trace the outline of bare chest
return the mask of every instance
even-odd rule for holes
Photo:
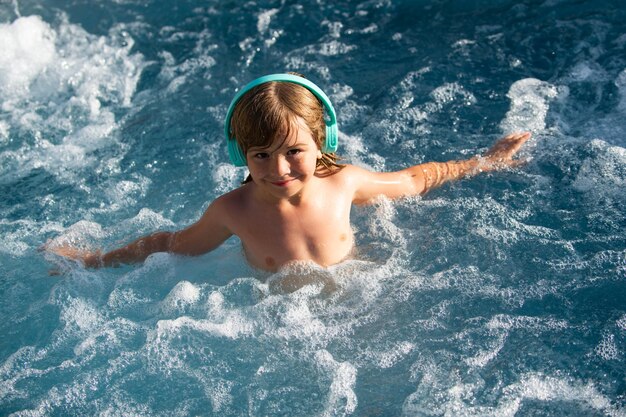
[[[309,260],[321,265],[326,266],[340,262],[349,254],[353,246],[353,234],[349,221],[350,205],[328,204],[317,202],[316,204],[285,208],[261,209],[240,218],[247,219],[239,223],[235,233],[241,239],[248,261],[253,265],[262,269],[273,271],[290,261],[301,260]]]

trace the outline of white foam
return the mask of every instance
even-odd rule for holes
[[[496,358],[500,351],[504,346],[506,340],[507,334],[505,333],[500,333],[496,338],[491,341],[487,343],[487,349],[480,349],[478,353],[472,357],[465,358],[464,362],[473,367],[477,367],[481,368],[485,366],[494,359]]]
[[[385,159],[379,155],[373,152],[369,152],[367,148],[364,144],[361,136],[357,135],[348,135],[340,131],[339,134],[339,142],[342,143],[341,148],[341,155],[351,162],[349,163],[368,169],[378,171],[382,171],[385,166]]]
[[[389,265],[392,261],[386,264],[357,260],[348,260],[328,268],[340,288],[344,290],[345,295],[357,301],[357,305],[350,308],[366,309],[377,300],[383,289],[382,285],[384,278],[392,275],[391,271],[396,265]],[[351,323],[345,323],[350,327]]]
[[[193,370],[189,369],[188,356],[189,350],[180,348],[181,339],[188,337],[192,338],[196,335],[201,338],[211,337],[215,338],[238,339],[254,333],[255,329],[253,324],[237,310],[224,310],[221,318],[197,319],[187,316],[183,316],[169,320],[162,319],[157,322],[156,327],[148,332],[144,351],[149,371],[168,374],[176,370],[181,370],[186,373],[194,374]],[[215,392],[211,389],[206,393],[212,396]]]
[[[509,244],[521,240],[526,240],[530,239],[544,241],[555,241],[560,239],[559,235],[557,231],[546,227],[535,225],[527,224],[523,222],[529,213],[525,210],[518,211],[514,211],[488,197],[483,199],[468,198],[458,201],[465,209],[471,209],[474,217],[472,232],[482,237],[490,240],[494,240]]]
[[[30,346],[22,346],[13,353],[9,355],[5,361],[0,364],[0,401],[5,401],[11,398],[27,397],[28,393],[24,390],[16,387],[16,384],[25,372],[23,368],[25,364],[29,364],[33,357],[36,356],[36,351],[34,347]]]
[[[315,359],[319,367],[332,374],[332,381],[329,390],[328,399],[324,411],[320,414],[323,416],[348,415],[352,414],[356,409],[358,402],[354,389],[356,384],[357,369],[349,362],[337,362],[327,350],[320,350],[315,353]]]
[[[464,358],[464,362],[470,366],[480,368],[484,367],[497,357],[504,345],[511,329],[518,329],[531,330],[535,333],[540,331],[559,330],[569,327],[567,321],[548,318],[524,316],[496,315],[489,320],[485,326],[489,333],[491,339],[485,343],[486,348],[481,348],[477,353],[470,357]]]
[[[404,93],[410,92],[418,86],[422,79],[424,74],[426,74],[432,71],[431,67],[426,66],[414,71],[409,72],[404,76],[399,85],[400,91]]]
[[[124,348],[123,339],[129,336],[131,337],[139,331],[139,326],[132,321],[121,318],[118,318],[113,320],[104,322],[96,328],[92,329],[90,333],[73,349],[76,356],[83,356],[82,361],[86,360],[85,356],[90,359],[94,357],[98,354],[106,354],[113,351],[118,351]]]
[[[2,53],[0,57],[0,93],[4,96],[2,101],[6,100],[6,95],[21,94],[27,93],[32,82],[37,77],[52,63],[58,59],[55,46],[56,34],[49,25],[43,22],[39,16],[20,17],[10,24],[0,24],[0,49]]]
[[[89,249],[94,241],[100,241],[105,235],[102,227],[98,223],[82,220],[67,228],[63,233],[48,243],[49,247],[69,246],[82,249]]]
[[[368,225],[369,231],[371,235],[377,238],[384,238],[393,242],[396,250],[405,251],[407,242],[404,231],[394,223],[396,212],[394,204],[391,200],[383,197],[380,197],[375,200],[375,213]]]
[[[269,289],[274,293],[291,293],[299,290],[305,287],[307,294],[315,294],[322,290],[328,293],[334,291],[337,286],[331,273],[326,269],[311,261],[292,261],[281,267],[278,272],[269,277],[267,281]],[[308,286],[316,288],[306,288]]]
[[[109,295],[107,302],[107,307],[117,314],[121,314],[129,310],[136,310],[138,307],[143,308],[151,302],[151,298],[143,297],[131,288],[115,288]]]
[[[21,17],[10,25],[0,25],[0,40],[9,52],[0,62],[0,88],[9,99],[35,98],[44,100],[58,97],[58,92],[73,93],[73,103],[85,108],[93,116],[97,116],[101,105],[100,100],[112,101],[128,107],[143,65],[141,56],[128,54],[133,44],[131,39],[113,29],[109,38],[99,37],[89,34],[78,26],[64,21],[56,30],[38,16]],[[5,100],[4,110],[16,110],[12,106],[8,108]],[[125,45],[115,38],[123,37]]]
[[[541,401],[558,401],[579,402],[584,403],[593,409],[604,412],[608,415],[612,416],[625,415],[623,410],[619,410],[612,402],[609,398],[600,393],[593,383],[584,383],[574,380],[543,375],[544,374],[527,374],[521,381],[520,385],[513,385],[505,389],[505,393],[511,393],[525,399],[533,399]]]
[[[18,177],[26,175],[32,170],[41,168],[53,174],[64,182],[76,182],[80,180],[76,172],[83,168],[96,165],[97,160],[94,156],[89,155],[84,147],[67,143],[56,145],[47,140],[41,140],[35,149],[26,147],[22,148],[19,152],[15,153],[8,152],[7,156],[11,157],[13,155],[23,161],[21,166],[16,169],[13,176]]]
[[[0,233],[2,237],[0,240],[0,252],[15,256],[22,256],[28,251],[32,249],[33,244],[30,240],[34,236],[40,236],[51,232],[58,233],[63,231],[62,224],[55,222],[39,222],[29,219],[22,219],[14,221],[9,221],[5,219],[0,219]]]
[[[388,349],[383,351],[378,351],[366,352],[365,356],[376,366],[380,367],[382,369],[390,368],[416,349],[416,345],[413,343],[404,341],[396,343]]]
[[[333,56],[344,55],[359,48],[355,45],[348,44],[339,40],[341,36],[341,31],[344,25],[340,22],[332,22],[325,20],[321,24],[328,27],[329,33],[327,36],[323,36],[321,41],[318,43],[308,45],[290,52],[291,56],[299,57],[299,61],[304,63],[307,61],[302,59],[302,55],[325,56]],[[323,69],[326,74],[321,74],[323,79],[328,79],[327,69]],[[305,65],[298,68],[306,68],[311,66],[311,63]],[[292,65],[295,63],[291,57]],[[318,64],[313,64],[314,69]],[[319,68],[314,71],[320,72]]]
[[[9,138],[9,123],[5,121],[1,120],[0,121],[0,144],[3,144],[7,142]]]
[[[268,31],[272,19],[279,11],[279,9],[270,9],[259,13],[257,17],[257,31],[262,34]]]
[[[11,137],[20,147],[0,154],[0,178],[10,181],[26,176],[34,169],[43,169],[65,182],[75,183],[84,181],[80,172],[83,168],[109,164],[110,160],[100,161],[91,155],[95,150],[118,143],[113,137],[117,125],[111,108],[119,106],[129,106],[144,64],[141,54],[130,54],[134,42],[120,26],[112,28],[108,37],[91,35],[79,26],[69,23],[63,15],[58,27],[53,27],[38,16],[17,18],[13,23],[0,25],[0,92],[2,96],[2,109],[8,116],[1,122],[0,137]]]
[[[501,278],[496,275],[491,274],[484,271],[475,266],[460,267],[457,265],[445,270],[435,273],[427,279],[415,279],[413,286],[418,288],[437,289],[447,289],[452,288],[459,291],[465,295],[474,297],[476,296],[500,299],[507,304],[513,306],[521,306],[529,296],[541,297],[544,293],[550,293],[550,288],[546,289],[538,288],[522,289],[515,290],[509,287],[503,287],[501,283]],[[409,285],[407,290],[411,290],[412,285]]]
[[[208,71],[217,64],[216,60],[211,54],[219,47],[215,44],[211,43],[212,36],[210,30],[203,30],[199,32],[175,32],[164,41],[178,44],[184,38],[196,39],[196,43],[193,55],[178,63],[175,58],[170,52],[163,51],[158,54],[163,61],[162,66],[158,77],[165,81],[170,81],[165,91],[169,94],[175,94],[188,80],[203,79],[209,79],[210,75]],[[173,31],[175,28],[167,28]]]
[[[298,297],[286,305],[286,310],[280,317],[280,325],[276,330],[276,336],[286,339],[295,339],[304,340],[313,345],[318,345],[323,343],[326,339],[328,335],[326,325],[317,317],[313,314],[309,305],[306,301],[307,290],[300,292]],[[313,288],[308,288],[309,291]]]
[[[470,53],[473,47],[478,43],[474,40],[468,39],[460,39],[452,44],[451,46],[455,53],[461,54],[463,56],[469,56]]]
[[[135,217],[124,221],[118,224],[115,231],[127,234],[129,230],[136,230],[140,233],[151,233],[156,230],[175,227],[175,224],[161,214],[147,208],[142,208]]]
[[[546,118],[549,108],[549,103],[558,96],[559,91],[557,87],[549,83],[532,78],[527,78],[514,82],[510,88],[507,96],[511,101],[511,105],[509,109],[500,125],[501,129],[505,133],[520,131],[532,131],[537,132],[546,129]]]
[[[186,307],[193,305],[200,299],[200,289],[188,281],[180,281],[175,286],[161,303],[162,311],[170,313],[175,312],[184,311]]]
[[[441,110],[445,105],[455,102],[466,106],[470,106],[476,103],[476,99],[473,94],[465,89],[461,84],[455,82],[453,83],[446,83],[434,89],[430,94],[434,101],[431,105],[427,106],[428,113]]]
[[[173,320],[160,320],[157,324],[156,334],[158,339],[165,340],[174,337],[184,329],[189,329],[209,334],[220,337],[224,337],[232,339],[236,339],[244,335],[253,333],[253,325],[237,311],[232,311],[227,314],[224,320],[220,322],[216,322],[209,320],[198,320],[185,316],[177,318]]]
[[[284,32],[284,29],[275,30],[271,30],[270,26],[273,18],[281,9],[269,9],[261,11],[257,15],[257,31],[258,35],[255,37],[248,37],[239,42],[238,45],[241,50],[244,54],[245,64],[247,66],[251,65],[257,55],[262,49],[267,49],[272,47]]]
[[[236,188],[245,178],[246,169],[244,168],[233,166],[232,164],[220,163],[213,171],[212,176],[213,180],[216,185],[215,191],[219,194],[223,194]]]
[[[564,403],[581,404],[580,411],[582,415],[587,407],[610,416],[626,416],[625,412],[597,389],[593,383],[585,383],[571,378],[546,375],[539,373],[528,373],[521,376],[519,381],[502,388],[500,398],[495,406],[475,405],[471,399],[475,397],[472,393],[477,387],[475,383],[462,383],[457,376],[447,383],[439,379],[444,376],[435,375],[435,380],[423,379],[422,385],[427,384],[430,389],[420,386],[421,389],[409,396],[403,406],[402,415],[406,416],[419,415],[452,415],[462,417],[486,416],[501,417],[514,417],[524,409],[524,402],[528,400],[549,403]],[[424,394],[428,394],[428,398],[423,398]]]
[[[357,45],[350,45],[339,41],[334,39],[317,45],[308,46],[304,48],[305,52],[312,55],[333,56],[344,55],[352,51],[357,49]]]
[[[105,409],[101,410],[99,415],[103,417],[117,417],[121,415],[128,417],[148,417],[157,414],[146,404],[138,404],[126,395],[119,399],[120,395],[116,392],[112,392],[112,396],[111,403],[105,405]],[[116,0],[115,3],[121,3],[123,0]]]
[[[213,379],[205,382],[205,394],[211,399],[212,409],[215,414],[218,414],[233,402],[233,396],[231,393],[236,383],[235,381],[220,379]]]
[[[536,317],[530,316],[512,316],[503,314],[499,314],[491,318],[486,325],[488,329],[493,330],[502,329],[506,330],[517,329],[529,329],[534,331],[553,330],[562,330],[568,328],[569,326],[568,322],[564,320],[559,320],[551,318]]]
[[[88,300],[79,298],[72,298],[64,305],[62,307],[60,318],[65,324],[65,331],[69,331],[70,333],[77,332],[80,334],[88,333],[101,325],[105,320],[104,316],[100,313],[99,309]]]
[[[338,39],[341,37],[341,32],[343,28],[344,24],[339,21],[330,21],[325,19],[325,20],[321,22],[321,26],[323,27],[327,27],[328,29],[329,35],[331,38]]]
[[[105,189],[104,192],[110,202],[106,207],[105,211],[110,212],[133,205],[144,197],[152,181],[147,177],[138,175],[134,175],[132,179],[122,180]]]
[[[378,32],[380,28],[379,27],[376,23],[370,23],[369,25],[363,28],[358,30],[350,29],[345,32],[348,34],[358,33],[361,34],[370,34]],[[398,40],[399,39],[394,39],[394,40]],[[395,34],[394,37],[395,38]]]
[[[599,194],[621,196],[623,190],[626,185],[626,149],[618,146],[611,146],[599,139],[594,139],[586,147],[592,151],[593,157],[586,158],[583,162],[572,185],[575,190],[593,195]]]
[[[594,350],[595,354],[604,360],[619,360],[622,356],[619,350],[615,341],[615,335],[607,333],[604,334],[600,343],[596,346]]]

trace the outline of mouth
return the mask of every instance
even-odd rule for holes
[[[284,187],[291,183],[294,180],[292,179],[288,179],[290,180],[272,181],[271,183],[272,185],[280,187]]]
[[[270,183],[271,184],[277,187],[285,187],[291,183],[296,179],[294,178],[288,178],[290,179],[273,180],[269,181]]]

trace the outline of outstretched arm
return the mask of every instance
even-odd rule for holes
[[[447,182],[460,179],[471,174],[496,170],[518,165],[520,161],[513,158],[520,148],[531,136],[529,132],[511,134],[499,140],[484,155],[466,160],[443,162],[430,162],[410,167],[401,171],[384,173],[374,173],[363,170],[358,174],[359,182],[356,188],[354,202],[358,204],[367,202],[376,196],[383,195],[389,198],[395,198],[412,195],[422,195],[435,188]]]
[[[223,223],[223,209],[217,201],[210,205],[201,218],[197,222],[185,229],[175,232],[158,232],[138,239],[123,247],[104,253],[100,251],[85,251],[69,246],[47,246],[47,250],[67,258],[81,261],[87,268],[96,268],[141,262],[147,258],[150,254],[158,252],[167,252],[185,255],[200,255],[216,248],[232,234]]]

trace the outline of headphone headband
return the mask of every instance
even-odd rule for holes
[[[260,77],[246,84],[234,97],[229,107],[226,117],[224,130],[228,146],[229,156],[233,164],[237,166],[243,166],[247,165],[245,156],[241,148],[234,137],[230,138],[230,126],[233,112],[237,103],[245,93],[257,86],[269,82],[276,81],[293,83],[305,87],[319,99],[325,107],[329,120],[325,121],[326,127],[326,140],[322,150],[323,153],[331,153],[336,151],[338,143],[338,138],[336,114],[331,102],[327,95],[314,83],[300,76],[283,73],[278,73]]]

